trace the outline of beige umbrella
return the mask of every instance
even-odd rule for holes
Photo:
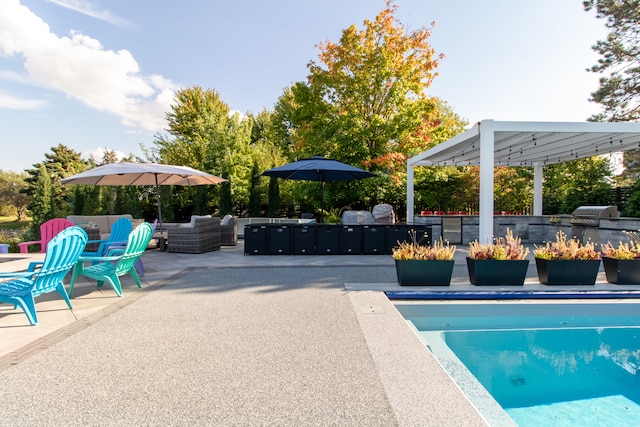
[[[158,219],[159,225],[162,230],[161,206],[159,185],[178,185],[185,186],[215,184],[224,183],[228,180],[185,166],[179,166],[151,163],[140,163],[121,162],[106,164],[60,180],[62,184],[117,186],[155,186],[157,193]]]

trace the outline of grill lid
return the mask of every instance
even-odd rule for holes
[[[616,206],[581,206],[574,210],[572,214],[573,217],[592,218],[618,218],[620,214]]]

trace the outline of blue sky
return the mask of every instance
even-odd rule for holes
[[[317,43],[327,40],[338,41],[342,29],[375,17],[385,4],[383,0],[248,0],[230,1],[208,0],[0,0],[0,125],[2,140],[1,170],[22,171],[43,160],[52,147],[62,143],[88,157],[102,148],[141,155],[140,144],[151,148],[154,135],[165,131],[165,118],[175,90],[196,85],[218,91],[223,101],[235,110],[258,113],[264,108],[271,109],[286,87],[307,77],[306,63],[317,58]],[[439,74],[427,92],[446,100],[455,112],[472,123],[485,119],[539,121],[583,121],[600,108],[587,100],[598,85],[598,75],[584,71],[598,60],[590,46],[606,35],[603,21],[582,9],[582,0],[486,0],[397,0],[397,18],[410,30],[436,23],[429,41],[436,52],[447,55],[440,63]]]

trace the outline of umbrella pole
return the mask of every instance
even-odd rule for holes
[[[159,229],[161,233],[163,230],[162,220],[161,209],[161,201],[160,190],[158,182],[157,174],[155,174],[155,179],[157,199],[158,217]]]
[[[324,180],[322,180],[321,183],[321,206],[320,223],[323,223],[324,221]]]

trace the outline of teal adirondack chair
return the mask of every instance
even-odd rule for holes
[[[83,276],[97,280],[97,286],[100,287],[106,282],[110,284],[118,296],[122,296],[122,289],[120,277],[126,274],[130,274],[139,288],[141,287],[140,278],[134,267],[136,262],[146,249],[152,237],[153,233],[151,224],[145,222],[141,224],[129,234],[126,247],[123,249],[112,249],[107,256],[98,257],[92,256],[87,257],[83,256],[80,257],[74,269],[70,283],[69,295],[71,295],[78,276]],[[86,266],[84,262],[91,262],[92,264]]]
[[[31,325],[38,324],[34,298],[48,292],[57,291],[67,304],[69,310],[73,308],[63,282],[65,275],[73,268],[86,245],[88,238],[86,232],[79,227],[73,226],[61,231],[47,243],[47,248],[44,261],[30,263],[26,272],[20,272],[0,273],[0,278],[15,278],[12,280],[0,283],[0,301],[18,306],[24,311]]]
[[[119,218],[113,225],[108,239],[96,240],[88,240],[87,245],[99,243],[99,246],[96,252],[87,251],[83,252],[82,256],[87,257],[91,256],[98,257],[106,256],[110,248],[119,246],[122,247],[126,244],[128,237],[133,228],[131,220],[127,218]]]

